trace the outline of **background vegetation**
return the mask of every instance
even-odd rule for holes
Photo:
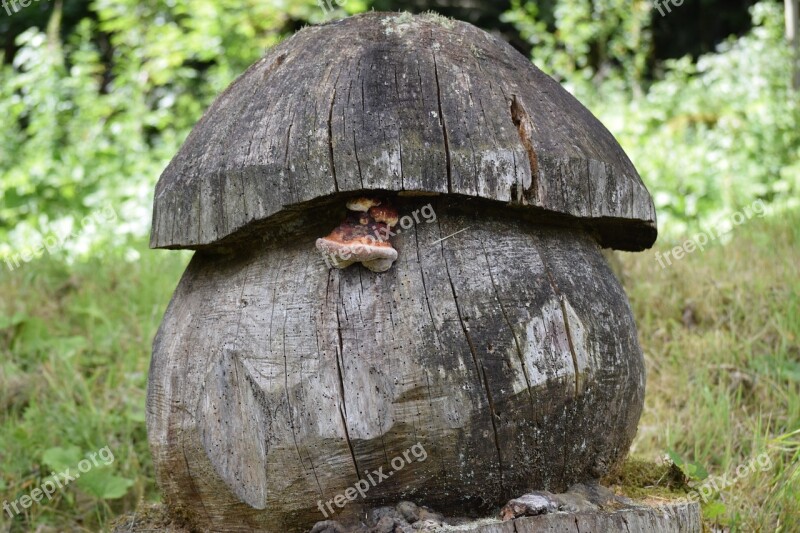
[[[153,187],[158,176],[214,96],[270,47],[300,27],[331,19],[313,0],[97,0],[91,1],[40,1],[10,16],[0,8],[0,288],[0,500],[13,500],[37,487],[62,460],[110,445],[117,461],[16,519],[0,518],[0,531],[98,530],[115,515],[158,497],[146,445],[143,410],[150,342],[188,255],[145,251]],[[730,225],[730,214],[761,199],[768,207],[768,217],[736,228],[731,240],[661,270],[651,253],[624,256],[622,269],[638,321],[650,373],[646,410],[633,453],[652,460],[671,453],[700,484],[703,471],[721,476],[766,450],[776,467],[741,481],[705,506],[707,522],[737,530],[792,531],[800,515],[800,302],[798,234],[800,219],[800,97],[791,87],[792,56],[784,37],[783,3],[777,0],[751,1],[696,0],[675,8],[664,18],[645,0],[470,0],[347,0],[334,17],[371,9],[424,11],[430,9],[473,22],[504,37],[575,94],[618,136],[656,199],[662,236],[659,252],[700,228]],[[63,249],[12,269],[5,260],[54,236],[65,242]],[[116,217],[86,219],[111,208]]]

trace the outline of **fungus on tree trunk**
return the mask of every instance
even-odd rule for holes
[[[627,298],[600,252],[603,246],[633,251],[649,248],[656,238],[655,211],[647,189],[614,137],[572,96],[504,42],[468,24],[436,17],[372,13],[300,31],[257,62],[215,101],[165,171],[156,188],[151,245],[155,248],[189,248],[197,251],[175,293],[154,344],[147,399],[148,434],[158,480],[168,507],[202,531],[300,531],[323,519],[322,508],[353,516],[366,506],[409,499],[448,512],[491,508],[532,489],[557,491],[603,475],[624,456],[634,436],[642,407],[645,379],[643,359]],[[364,246],[344,261],[364,261],[380,274],[362,268],[330,269],[316,248],[333,255],[356,243]],[[394,474],[373,485],[370,472],[381,469]],[[353,499],[349,488],[369,480],[369,489]],[[413,446],[426,450],[424,462],[408,455]]]
[[[357,199],[347,203],[347,207],[351,212],[344,221],[330,235],[316,240],[316,247],[323,255],[327,263],[334,268],[345,268],[355,263],[361,263],[371,271],[380,273],[389,270],[397,258],[397,253],[390,243],[389,236],[399,220],[397,210],[376,199]]]

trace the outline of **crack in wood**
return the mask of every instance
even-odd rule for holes
[[[284,317],[283,336],[282,340],[284,365],[284,388],[287,405],[287,418],[288,418],[293,440],[301,467],[305,474],[306,470],[298,442],[294,420],[294,416],[291,404],[289,381],[288,360],[286,350],[286,336],[288,317],[289,313],[285,313]]]
[[[447,127],[442,104],[440,78],[439,80],[438,66],[435,53],[433,53],[434,68],[434,72],[437,90],[438,111],[440,123],[442,127],[444,142],[447,172],[447,191],[453,193],[452,180],[451,155]]]
[[[500,417],[496,414],[496,409],[486,375],[485,368],[481,362],[480,370],[485,389],[490,410],[490,419],[493,429],[495,446],[498,454],[498,468],[500,476],[499,482],[500,486],[500,492],[504,493],[503,483],[504,477],[501,448],[499,443],[500,441],[497,427],[497,423],[495,419]],[[471,339],[469,339],[470,349],[474,351]]]
[[[328,137],[329,157],[332,175],[334,182],[335,193],[339,193],[339,188],[335,163],[333,137],[333,115],[336,98],[336,88],[334,85],[334,88],[331,100],[328,117]]]
[[[444,244],[440,242],[442,256],[454,300],[456,310],[460,324],[474,362],[478,376],[483,384],[490,412],[490,419],[493,429],[495,446],[497,451],[500,488],[501,492],[503,491],[503,471],[501,451],[495,417],[497,416],[492,397],[486,376],[485,370],[477,355],[477,351],[467,325],[465,324],[458,300],[457,292],[452,278],[444,249]],[[441,236],[441,225],[437,222]]]
[[[531,179],[531,186],[523,192],[532,195],[533,204],[540,205],[539,178],[539,170],[538,157],[532,142],[533,130],[533,125],[529,114],[520,101],[517,95],[512,95],[510,109],[512,120],[519,134],[520,140],[527,153],[530,167]],[[512,199],[514,195],[512,191]]]
[[[575,399],[579,395],[581,388],[580,376],[578,359],[571,333],[569,323],[569,319],[566,304],[566,300],[559,290],[554,278],[545,258],[540,254],[549,282],[559,302],[565,328],[566,335],[574,370],[575,392]]]
[[[339,279],[339,297],[337,300],[336,309],[337,327],[338,347],[336,355],[336,364],[339,381],[341,402],[339,406],[339,411],[343,426],[347,443],[356,473],[356,479],[361,479],[361,475],[354,449],[349,433],[347,418],[346,405],[345,388],[343,376],[343,341],[341,333],[341,326],[339,314],[339,304],[341,301],[341,279]]]
[[[575,397],[577,398],[582,391],[582,382],[577,353],[575,347],[571,329],[567,306],[566,298],[560,295],[559,297],[561,309],[564,321],[567,339],[573,363],[575,376]]]

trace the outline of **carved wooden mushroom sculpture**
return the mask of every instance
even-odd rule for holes
[[[633,439],[642,407],[645,377],[635,326],[625,294],[601,254],[601,246],[634,251],[650,247],[656,238],[655,212],[648,191],[616,140],[580,103],[508,45],[471,25],[434,17],[373,13],[303,30],[268,53],[216,100],[163,174],[156,190],[151,246],[197,250],[171,302],[155,342],[148,391],[148,433],[159,483],[170,509],[205,531],[301,531],[333,511],[336,518],[381,503],[410,499],[448,513],[488,509],[530,489],[562,490],[572,483],[600,477],[623,457]],[[315,246],[359,204],[359,198],[383,199],[397,209],[399,220],[382,255],[355,258],[361,261],[395,261],[393,266],[329,268]],[[347,489],[371,478],[363,496]],[[393,474],[372,484],[378,469]]]

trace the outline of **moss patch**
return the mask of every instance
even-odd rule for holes
[[[395,34],[402,36],[411,26],[414,21],[414,16],[408,12],[399,12],[396,16],[384,18],[381,22],[383,26],[385,35],[389,36]]]
[[[454,28],[455,24],[455,20],[451,18],[446,17],[434,11],[428,11],[421,15],[425,20],[438,24],[448,29]]]
[[[152,504],[142,503],[135,512],[121,517],[113,522],[110,529],[113,533],[123,533],[153,531],[157,531],[167,533],[188,533],[191,531],[181,521],[168,514],[166,507],[162,504]]]
[[[688,485],[684,473],[674,464],[659,463],[633,458],[629,458],[601,481],[602,485],[612,488],[617,493],[635,499],[647,500],[652,498],[671,500],[685,498],[691,489]]]

